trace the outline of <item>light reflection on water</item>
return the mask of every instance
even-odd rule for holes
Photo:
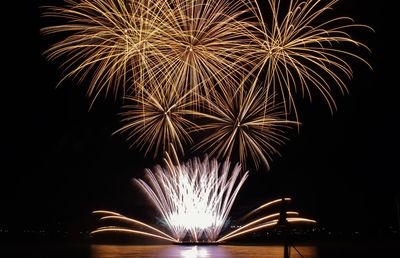
[[[139,257],[148,258],[207,258],[215,257],[222,258],[245,258],[249,257],[254,258],[279,258],[283,257],[283,246],[235,246],[229,245],[207,246],[192,246],[170,245],[139,245],[125,246],[103,245],[92,245],[91,250],[91,258],[135,258]],[[296,249],[306,258],[317,258],[317,248],[312,246],[301,246]],[[301,257],[292,247],[291,252],[291,258],[299,258]]]

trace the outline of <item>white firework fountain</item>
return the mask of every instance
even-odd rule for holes
[[[228,160],[221,164],[214,159],[210,160],[206,155],[203,160],[196,157],[184,163],[180,163],[177,157],[166,154],[164,167],[157,165],[153,170],[145,169],[145,179],[134,179],[157,210],[166,229],[161,230],[143,222],[127,217],[115,212],[101,210],[92,212],[101,216],[100,220],[120,222],[129,225],[129,227],[108,226],[99,228],[91,232],[91,235],[109,232],[129,233],[163,239],[173,243],[184,244],[218,244],[239,236],[278,225],[280,213],[274,213],[254,218],[237,229],[222,235],[220,235],[227,223],[229,213],[240,189],[248,176],[248,172],[241,173],[241,166],[237,163],[231,171],[231,165]],[[247,219],[254,216],[271,205],[290,200],[290,198],[285,198],[266,203],[244,216]],[[298,212],[287,211],[288,222],[297,222],[314,223],[316,221],[297,217]]]

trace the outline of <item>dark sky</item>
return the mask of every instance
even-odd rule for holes
[[[90,212],[95,209],[111,209],[143,217],[143,198],[129,181],[134,177],[141,177],[144,168],[153,166],[158,163],[137,150],[131,149],[122,136],[110,136],[118,127],[118,104],[110,100],[100,101],[88,112],[90,102],[85,95],[84,85],[75,86],[76,81],[69,80],[56,90],[55,86],[63,75],[57,64],[46,61],[41,53],[53,42],[51,38],[39,36],[39,28],[47,24],[40,16],[38,6],[47,3],[43,1],[27,1],[22,4],[6,8],[13,15],[3,22],[3,64],[1,114],[2,119],[0,149],[1,181],[0,192],[0,228],[52,228],[61,227],[73,230],[90,228]],[[236,209],[253,207],[265,200],[285,195],[293,197],[297,208],[307,215],[334,229],[340,230],[344,228],[374,231],[396,224],[395,197],[399,198],[397,155],[399,146],[398,108],[395,101],[398,75],[394,59],[397,46],[391,35],[397,31],[387,1],[343,0],[336,8],[339,13],[354,17],[356,21],[374,27],[375,33],[366,31],[356,36],[372,48],[372,54],[364,53],[375,70],[371,71],[365,66],[354,64],[354,79],[348,82],[351,95],[337,96],[338,111],[332,116],[327,107],[317,101],[311,104],[306,100],[302,102],[300,112],[303,125],[299,134],[293,134],[289,143],[281,148],[282,157],[275,157],[271,171],[252,171],[237,201]]]

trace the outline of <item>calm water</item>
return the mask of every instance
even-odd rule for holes
[[[4,244],[0,243],[0,257],[5,258],[76,258],[132,258],[136,257],[149,258],[209,258],[213,257],[220,258],[283,258],[283,250],[282,246],[254,246],[232,245],[210,246],[190,246],[168,245],[128,245],[122,246],[117,245],[53,244],[36,244],[32,243],[24,244]],[[385,243],[376,243],[372,242],[364,243],[335,243],[301,246],[296,246],[302,256],[299,255],[295,249],[291,249],[291,258],[359,258],[400,258],[400,242],[391,242]]]
[[[210,257],[227,258],[245,258],[249,257],[254,258],[274,258],[283,257],[283,249],[279,246],[180,246],[176,245],[166,246],[100,246],[95,245],[91,247],[91,258],[112,258],[120,257],[131,258],[135,257],[152,258],[206,258]],[[316,247],[298,247],[299,252],[305,257],[310,258],[318,258]],[[296,258],[302,256],[292,251],[291,257]]]

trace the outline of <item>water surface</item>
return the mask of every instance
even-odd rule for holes
[[[283,258],[283,247],[279,245],[213,245],[209,246],[163,245],[98,245],[82,244],[52,243],[0,243],[0,258],[6,258],[10,257],[17,258],[138,258],[235,258]],[[291,258],[384,258],[400,258],[400,241],[377,242],[373,241],[363,242],[337,242],[319,243],[296,246],[297,251],[291,247]]]
[[[283,248],[280,246],[234,246],[230,245],[194,246],[166,245],[150,246],[118,246],[96,245],[91,246],[91,258],[134,258],[138,257],[149,258],[206,258],[210,257],[227,258],[262,258],[274,258],[283,257]],[[311,258],[317,258],[318,256],[316,247],[310,246],[297,247],[297,249],[304,257]],[[296,252],[298,251],[292,249],[291,256],[293,258],[302,257]]]

